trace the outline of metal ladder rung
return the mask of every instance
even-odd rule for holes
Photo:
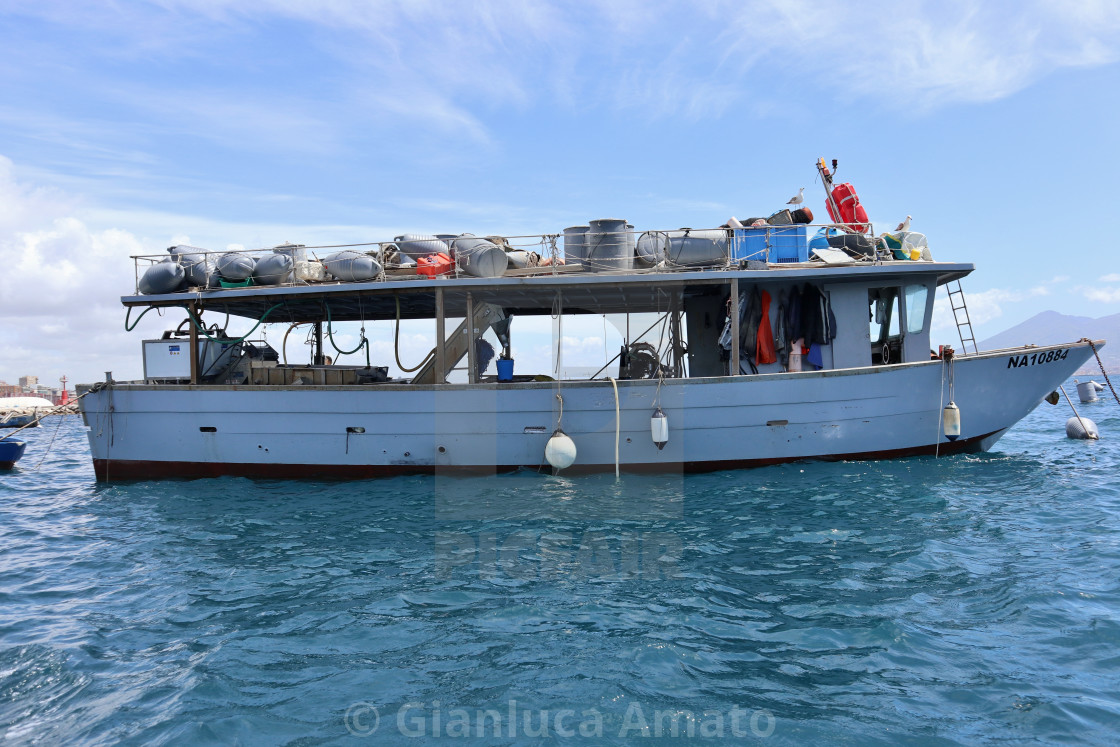
[[[975,339],[965,297],[959,279],[945,286],[946,287],[962,346],[962,353],[967,354],[968,343],[972,343],[973,353],[978,353],[978,346]],[[954,296],[959,296],[960,303],[958,306]],[[963,312],[963,322],[961,316],[959,312]]]

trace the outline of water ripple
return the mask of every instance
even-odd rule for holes
[[[378,706],[378,741],[413,743],[408,727],[444,735],[462,708],[474,741],[494,741],[481,713],[500,713],[505,742],[537,743],[542,713],[600,714],[600,742],[631,742],[634,708],[654,727],[691,723],[729,740],[732,709],[756,718],[745,734],[777,743],[1111,743],[1120,723],[1120,482],[1115,441],[1120,422],[1104,402],[1084,407],[1106,436],[1097,444],[1064,440],[1065,411],[1043,406],[988,454],[941,459],[792,465],[698,476],[553,478],[526,471],[490,479],[404,478],[348,484],[224,479],[97,485],[88,464],[84,433],[75,419],[64,422],[54,449],[35,470],[53,425],[33,435],[22,467],[0,478],[0,737],[10,744],[336,743],[372,722],[353,716],[353,704]]]

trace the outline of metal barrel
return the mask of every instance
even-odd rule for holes
[[[563,232],[563,242],[564,260],[566,265],[582,266],[586,253],[586,243],[589,226],[583,225],[565,228]]]
[[[591,271],[628,270],[633,268],[633,251],[626,237],[627,220],[607,218],[590,221],[584,263],[585,268]]]

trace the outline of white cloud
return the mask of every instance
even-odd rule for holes
[[[885,106],[923,110],[951,103],[988,101],[1008,96],[1057,69],[1108,64],[1120,58],[1120,47],[1113,36],[1120,27],[1120,10],[1115,4],[1090,1],[1072,4],[1041,1],[1009,4],[958,2],[923,4],[912,2],[870,2],[854,4],[837,0],[767,0],[724,8],[733,19],[722,39],[728,47],[727,57],[739,59],[739,69],[745,71],[784,54],[789,56],[788,68],[805,71],[830,82],[838,92],[853,94]],[[845,45],[843,54],[835,54],[837,39],[868,39],[879,43]]]
[[[1044,285],[1024,290],[1016,290],[995,288],[977,292],[966,292],[965,297],[969,318],[974,329],[1003,316],[1005,305],[1050,295],[1050,291]],[[941,291],[935,302],[934,311],[931,327],[932,331],[943,331],[956,327],[954,316],[947,297]]]
[[[108,98],[147,112],[158,126],[253,147],[334,148],[351,127],[380,130],[398,125],[484,146],[493,143],[487,119],[544,102],[572,109],[622,110],[652,117],[680,116],[692,121],[722,116],[732,105],[749,104],[756,113],[777,110],[786,115],[798,101],[769,87],[774,80],[802,80],[813,92],[900,109],[924,110],[950,104],[989,101],[1009,96],[1058,69],[1105,65],[1120,59],[1120,7],[1114,2],[1033,0],[1021,3],[848,2],[841,0],[721,0],[645,3],[596,0],[580,3],[472,2],[332,0],[315,4],[291,0],[165,0],[157,4],[28,3],[20,9],[55,24],[87,30],[88,49],[54,49],[57,71],[84,77]],[[261,28],[274,21],[297,23],[299,40],[288,49],[293,59],[332,59],[332,74],[312,85],[296,81],[274,100],[251,98],[211,77],[210,87],[151,88],[98,77],[90,61],[187,61],[203,70],[225,65],[275,89]],[[16,56],[43,58],[43,43],[16,38]],[[102,127],[74,122],[74,128]]]
[[[1104,275],[1100,279],[1101,281],[1108,282],[1120,282],[1120,273],[1112,273]]]
[[[1120,288],[1079,287],[1077,290],[1083,294],[1088,299],[1093,302],[1109,304],[1116,303],[1120,303]]]
[[[11,160],[0,155],[0,256],[5,264],[0,276],[0,318],[4,318],[4,333],[0,340],[0,380],[12,382],[22,375],[35,374],[47,385],[65,373],[72,383],[99,380],[108,369],[120,380],[141,377],[140,341],[161,335],[164,329],[178,325],[182,312],[148,313],[131,334],[124,330],[125,309],[120,304],[120,296],[133,293],[135,273],[131,255],[161,254],[169,244],[198,242],[208,248],[241,247],[228,239],[241,238],[252,247],[269,246],[291,239],[320,244],[325,239],[394,235],[384,227],[232,223],[153,211],[103,210],[87,209],[84,197],[37,185],[17,176]],[[429,349],[406,335],[402,340],[402,355],[423,355]],[[230,330],[247,330],[251,323],[234,319]]]

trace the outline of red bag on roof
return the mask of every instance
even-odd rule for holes
[[[857,194],[852,184],[848,183],[841,183],[832,189],[832,201],[826,204],[830,216],[834,223],[846,224],[848,228],[860,232],[865,232],[869,228],[868,216],[865,208],[861,205]],[[833,201],[836,205],[839,215],[833,209]]]

